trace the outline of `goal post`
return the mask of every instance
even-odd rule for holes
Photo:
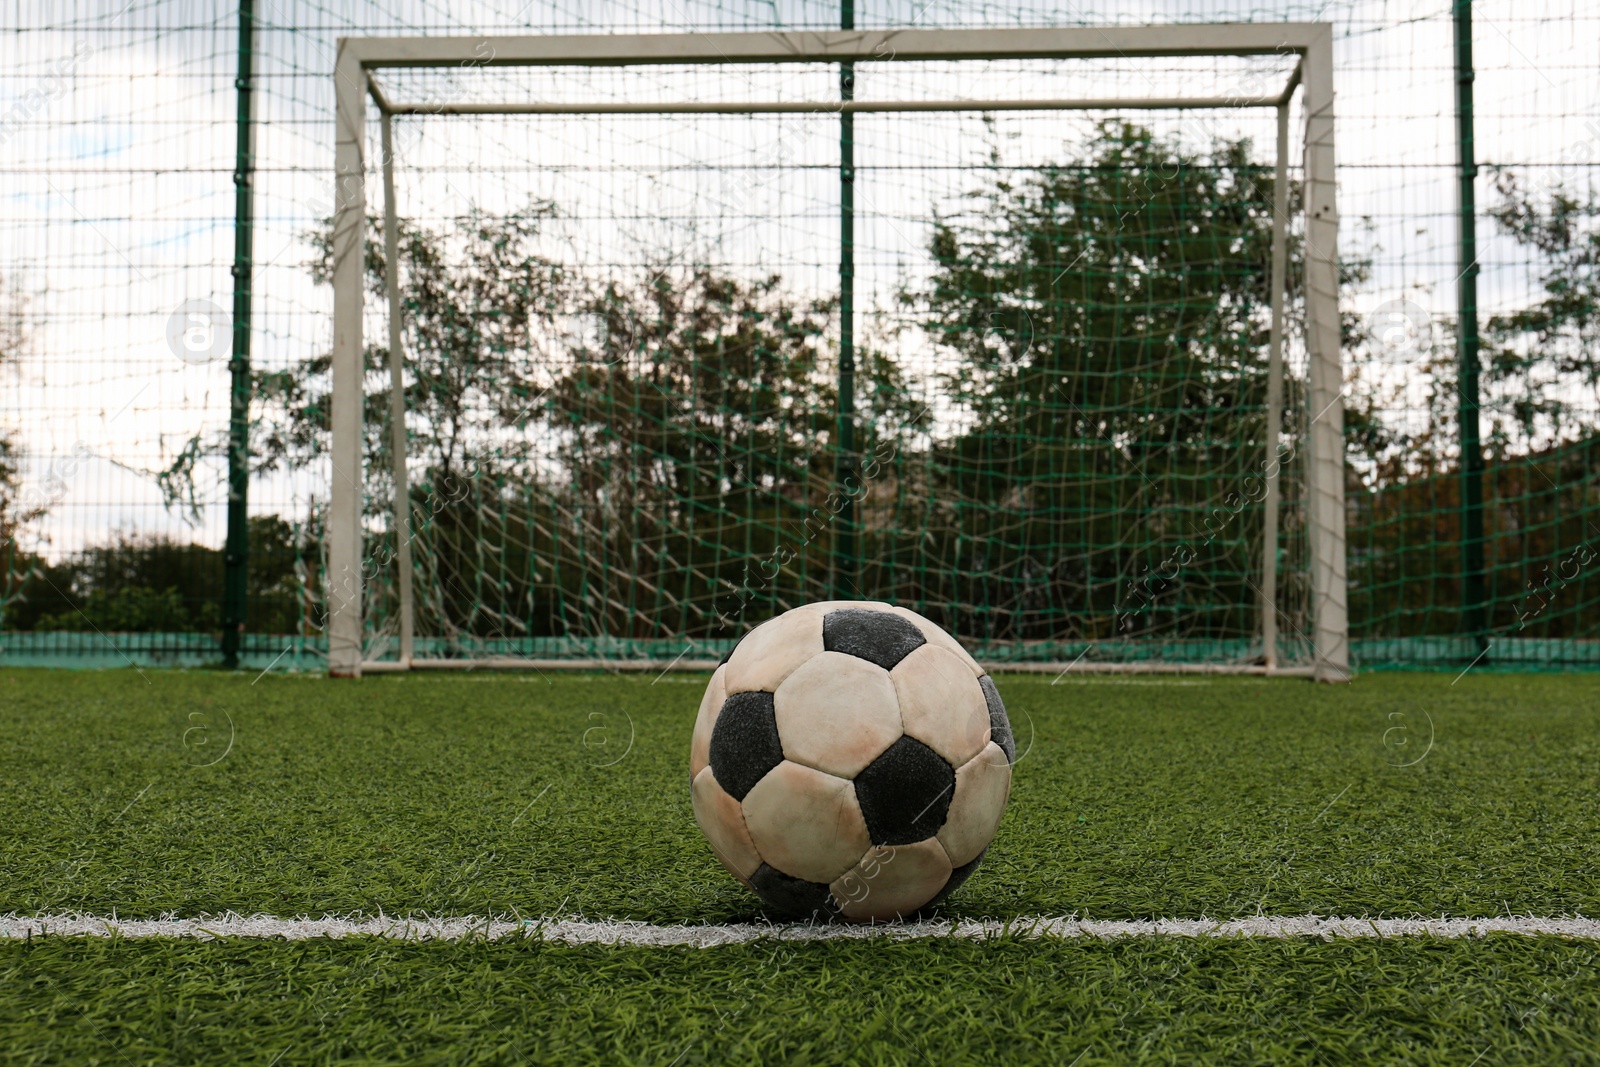
[[[359,676],[363,671],[476,666],[707,666],[703,655],[629,661],[492,655],[446,659],[416,653],[411,538],[397,535],[396,659],[372,658],[363,617],[364,589],[375,568],[364,556],[366,241],[382,240],[392,279],[399,271],[392,123],[396,116],[723,114],[1069,111],[1267,108],[1276,118],[1264,441],[1259,584],[1246,581],[1257,601],[1259,656],[1247,663],[1106,663],[1068,659],[1005,663],[1007,670],[1180,670],[1304,674],[1326,681],[1346,681],[1350,669],[1346,586],[1342,366],[1338,307],[1331,25],[1323,22],[1098,28],[932,30],[340,39],[336,63],[336,194],[332,233],[331,486],[327,536],[328,667],[333,676]],[[958,98],[839,100],[827,105],[786,100],[411,101],[385,90],[380,72],[404,68],[691,66],[737,64],[849,64],[1013,60],[1117,60],[1278,55],[1295,61],[1287,81],[1260,95]],[[1304,355],[1303,486],[1309,612],[1308,661],[1282,665],[1278,658],[1281,477],[1288,458],[1280,454],[1289,253],[1288,164],[1291,102],[1299,91],[1303,116],[1301,280]],[[407,531],[409,520],[400,285],[389,284],[390,434],[396,532]],[[368,235],[369,100],[381,121],[384,233]]]

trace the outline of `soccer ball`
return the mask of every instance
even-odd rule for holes
[[[1009,793],[1016,744],[994,682],[949,634],[914,611],[877,602],[836,601],[802,606],[770,620],[748,633],[716,669],[701,704],[691,746],[692,801],[696,819],[720,862],[775,913],[788,917],[836,917],[851,921],[889,920],[910,915],[943,900],[972,874],[994,836]]]

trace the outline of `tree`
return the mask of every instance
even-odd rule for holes
[[[1486,323],[1484,377],[1489,388],[1487,447],[1500,462],[1490,469],[1485,492],[1491,590],[1514,590],[1512,596],[1491,596],[1496,625],[1512,633],[1556,637],[1593,637],[1600,600],[1600,574],[1592,564],[1600,555],[1600,479],[1596,475],[1600,442],[1600,197],[1578,195],[1557,182],[1540,196],[1511,171],[1499,171],[1495,184],[1500,199],[1490,213],[1501,230],[1540,259],[1539,295],[1520,309],[1491,316]]]
[[[1536,257],[1538,286],[1521,307],[1488,316],[1483,326],[1481,415],[1490,462],[1483,477],[1487,602],[1491,630],[1514,637],[1563,638],[1592,635],[1600,582],[1591,560],[1600,555],[1600,518],[1593,503],[1600,442],[1594,413],[1600,369],[1600,200],[1581,198],[1558,185],[1536,192],[1515,172],[1501,169],[1494,178],[1498,199],[1488,213],[1498,230]],[[1367,454],[1380,457],[1369,491],[1352,498],[1351,549],[1352,614],[1367,637],[1452,633],[1459,627],[1461,597],[1461,496],[1456,325],[1446,322],[1420,370],[1434,383],[1421,418],[1357,423],[1351,448],[1367,443],[1363,428],[1375,428],[1388,439]]]
[[[607,284],[583,306],[602,324],[603,343],[584,353],[550,389],[550,408],[561,467],[569,473],[574,537],[613,559],[606,571],[630,591],[613,590],[606,602],[629,605],[632,618],[608,617],[605,633],[648,629],[699,634],[721,627],[720,612],[753,599],[776,609],[823,595],[839,522],[826,505],[837,487],[837,402],[836,297],[798,300],[785,292],[778,275],[746,281],[704,265],[673,269],[656,265],[638,279]],[[904,434],[916,419],[902,376],[880,348],[868,344],[859,355],[862,404],[857,447],[863,453]],[[667,580],[641,596],[636,581]],[[648,603],[648,614],[630,607]]]
[[[9,428],[0,426],[0,625],[4,625],[9,607],[33,568],[32,560],[20,550],[17,541],[20,527],[42,515],[48,501],[37,495],[31,500],[23,497],[15,437]],[[0,278],[0,376],[6,375],[24,351],[28,342],[25,297],[4,278]]]
[[[1010,638],[1057,636],[1066,611],[1081,635],[1106,637],[1131,575],[1156,568],[1160,553],[1189,538],[1200,558],[1175,596],[1189,600],[1187,623],[1197,636],[1251,632],[1252,596],[1243,584],[1251,550],[1259,552],[1259,527],[1236,519],[1220,539],[1198,530],[1198,511],[1260,472],[1266,453],[1264,410],[1273,196],[1271,169],[1252,163],[1247,139],[1194,148],[1134,124],[1111,121],[1099,125],[1079,161],[1048,165],[1015,178],[999,161],[958,207],[937,216],[929,246],[936,267],[928,284],[909,287],[902,297],[936,344],[952,355],[939,378],[969,422],[962,431],[937,445],[933,459],[948,531],[935,572],[948,587],[935,600],[988,606],[971,620],[949,620],[960,630]],[[1299,241],[1290,240],[1290,279],[1298,278]],[[1299,189],[1290,189],[1291,211],[1298,210]]]
[[[706,264],[672,267],[673,255],[642,256],[636,269],[595,277],[538,252],[542,227],[556,209],[543,203],[504,217],[474,212],[439,231],[401,221],[406,402],[420,627],[461,638],[578,633],[644,636],[703,631],[720,623],[712,603],[719,593],[743,585],[751,560],[787,537],[826,560],[827,542],[802,530],[833,486],[836,360],[827,338],[835,323],[835,298],[800,299],[786,292],[778,276],[745,281]],[[256,435],[262,466],[304,467],[327,449],[330,358],[324,354],[302,371],[262,374],[256,383],[262,412]],[[390,511],[387,334],[366,345],[367,513]],[[860,357],[867,401],[863,446],[909,427],[912,417],[893,364],[870,347]],[[380,242],[369,242],[365,272],[369,298],[386,298],[388,273]],[[314,233],[311,273],[322,284],[331,279],[331,229]],[[368,556],[387,567],[397,549],[392,533],[369,539]],[[372,598],[380,627],[393,599],[379,582]],[[791,567],[790,590],[820,567]]]
[[[0,550],[9,550],[20,524],[37,515],[40,504],[19,499],[20,482],[15,439],[10,427],[0,427]],[[0,373],[4,373],[20,358],[28,343],[26,298],[4,278],[0,278]],[[0,606],[4,603],[4,586],[0,583]]]
[[[473,471],[499,471],[527,463],[532,443],[505,430],[525,414],[526,402],[539,392],[535,346],[558,318],[568,291],[564,270],[532,249],[554,208],[537,201],[521,211],[495,216],[473,210],[439,231],[400,219],[398,249],[406,267],[402,302],[408,453],[417,460],[425,479],[448,483]],[[251,433],[260,469],[304,466],[326,450],[331,408],[331,353],[325,353],[292,370],[257,372],[254,393],[262,413]],[[364,348],[366,461],[373,471],[390,470],[388,420],[390,383],[388,333],[369,337]],[[382,241],[368,238],[364,274],[370,306],[387,307],[389,275]],[[307,269],[319,284],[332,284],[332,221],[305,236],[316,252]],[[369,219],[369,234],[382,234],[381,220]],[[369,507],[386,507],[382,498],[369,498]]]
[[[1170,441],[1201,441],[1204,413],[1236,404],[1265,373],[1257,354],[1264,344],[1272,176],[1248,161],[1249,142],[1223,143],[1207,159],[1134,125],[1107,122],[1100,127],[1083,163],[1050,165],[1015,182],[997,169],[985,185],[971,193],[969,209],[936,218],[929,249],[937,265],[930,288],[906,294],[936,342],[963,356],[941,375],[953,398],[971,408],[979,433],[1037,440],[1059,437],[1064,427],[1075,437],[1099,438],[1111,418],[1133,448],[1165,448]],[[1159,363],[1160,382],[1146,373]]]
[[[1600,400],[1600,198],[1581,199],[1559,184],[1542,197],[1526,187],[1516,173],[1502,170],[1495,176],[1499,201],[1489,213],[1501,230],[1542,260],[1541,296],[1519,310],[1492,315],[1486,323],[1484,379],[1500,393],[1501,403],[1491,404],[1489,445],[1505,455],[1515,441],[1569,441],[1594,433],[1593,411]]]
[[[223,570],[220,550],[159,536],[114,535],[104,543],[92,545],[57,562],[23,553],[24,576],[3,621],[7,630],[78,631],[96,628],[105,632],[205,632],[219,629]],[[305,614],[301,596],[302,546],[289,524],[275,516],[254,516],[249,519],[252,550],[248,578],[250,604],[248,626],[253,633],[304,633]]]
[[[369,570],[380,573],[393,564],[401,537],[425,539],[416,548],[428,566],[440,568],[422,587],[425,603],[443,617],[445,628],[474,624],[471,587],[483,574],[484,543],[473,534],[484,511],[504,514],[503,486],[537,482],[537,438],[521,432],[540,393],[541,344],[548,344],[569,295],[568,281],[561,267],[534,251],[553,205],[536,201],[519,211],[496,216],[473,209],[439,230],[399,219],[397,248],[405,265],[401,290],[410,523],[404,534],[391,524],[382,535],[369,536],[363,553]],[[251,429],[258,470],[303,468],[327,452],[331,409],[331,353],[323,353],[298,368],[256,373],[254,388],[259,414]],[[383,331],[364,346],[364,514],[388,516],[394,511],[388,332]],[[365,247],[364,277],[368,307],[386,308],[390,275],[382,240],[369,237]],[[331,284],[333,267],[331,218],[305,237],[315,252],[307,267],[318,284]],[[368,219],[369,235],[382,235],[381,220]],[[374,605],[379,615],[385,610],[380,583]],[[322,529],[322,516],[313,516],[312,527]]]

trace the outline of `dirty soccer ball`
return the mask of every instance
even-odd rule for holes
[[[913,611],[876,602],[835,601],[798,607],[751,630],[716,670],[699,709],[691,750],[692,800],[697,821],[721,863],[778,914],[790,917],[839,917],[850,921],[895,920],[942,901],[973,872],[995,833],[1008,797],[1016,745],[995,683],[948,633]]]

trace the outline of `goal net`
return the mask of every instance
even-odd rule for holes
[[[1226,670],[1343,675],[1347,659],[1328,29],[1302,24],[1085,30],[346,40],[340,52],[338,198],[324,247],[336,299],[329,393],[333,446],[326,571],[333,672],[471,665],[710,665],[750,626],[803,602],[880,599],[912,607],[945,626],[986,662],[1030,670]]]

